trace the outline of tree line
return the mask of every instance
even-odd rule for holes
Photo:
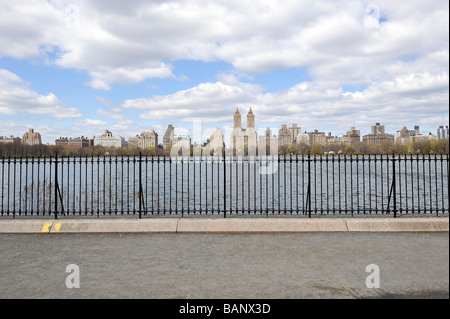
[[[435,154],[449,154],[449,138],[440,140],[428,141],[412,142],[405,145],[389,141],[386,141],[381,144],[370,144],[363,142],[351,144],[337,145],[315,145],[311,147],[305,144],[283,145],[279,147],[279,154],[283,155],[294,154],[292,155],[311,154],[318,155],[327,153],[328,154],[363,155],[377,155],[392,154],[392,153],[404,155],[405,154],[418,154],[422,155]]]
[[[353,144],[337,145],[317,145],[311,146],[304,144],[282,145],[278,147],[278,154],[283,156],[294,155],[305,155],[310,154],[315,155],[328,154],[361,155],[402,154],[418,154],[422,155],[435,154],[449,154],[449,138],[432,141],[423,141],[411,143],[404,145],[387,141],[381,144],[369,144],[362,142]],[[0,156],[5,157],[13,156],[14,157],[65,157],[118,156],[138,156],[141,154],[144,156],[170,156],[170,149],[164,149],[160,146],[156,147],[150,147],[143,149],[135,147],[125,147],[117,148],[111,147],[95,146],[79,149],[68,147],[49,145],[25,145],[19,142],[5,143],[0,144]],[[194,153],[199,154],[199,145],[195,149],[191,148],[190,155]],[[267,145],[266,154],[270,154],[270,146]],[[213,152],[206,151],[208,154]]]

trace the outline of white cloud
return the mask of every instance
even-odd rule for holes
[[[333,89],[318,82],[302,82],[287,90],[283,90],[273,93],[264,93],[260,86],[237,81],[232,75],[229,82],[203,83],[188,90],[184,90],[170,95],[127,100],[121,107],[139,110],[141,119],[157,121],[169,118],[174,122],[190,122],[198,118],[205,122],[231,122],[236,107],[240,108],[244,127],[246,112],[250,106],[254,110],[258,126],[263,127],[272,122],[287,123],[297,123],[306,128],[328,127],[344,131],[355,125],[364,126],[360,130],[369,130],[373,122],[383,122],[394,127],[401,127],[408,124],[412,125],[420,123],[437,126],[442,119],[448,118],[448,95],[449,75],[445,72],[438,73],[413,73],[374,83],[362,91],[344,92],[340,87]]]
[[[156,67],[150,68],[137,68],[133,69],[127,68],[101,68],[101,70],[95,71],[91,71],[90,74],[92,76],[92,80],[86,84],[95,89],[104,90],[110,90],[110,83],[130,84],[139,83],[144,81],[149,78],[174,78],[170,67],[164,64],[160,64],[162,65]]]
[[[124,118],[122,114],[121,115],[122,111],[120,108],[112,108],[108,110],[100,109],[97,110],[97,114],[101,115],[107,118],[110,118],[116,120],[123,120]]]
[[[138,83],[150,78],[174,78],[172,67],[163,61],[186,59],[207,61],[222,60],[233,64],[238,71],[252,74],[264,72],[284,67],[308,67],[309,72],[319,80],[347,81],[353,83],[370,81],[384,72],[385,67],[405,55],[423,56],[438,51],[448,51],[448,3],[440,0],[426,1],[417,0],[403,3],[380,0],[373,4],[362,1],[337,1],[327,0],[285,1],[281,4],[276,0],[259,2],[248,0],[213,2],[204,0],[174,1],[131,1],[125,6],[119,1],[66,1],[3,1],[0,16],[0,56],[9,56],[17,58],[37,57],[48,52],[56,53],[52,63],[65,67],[85,70],[92,78],[87,84],[96,89],[109,90],[112,83]],[[388,20],[370,27],[366,26],[369,5],[379,8],[380,16]],[[66,12],[68,5],[77,8],[73,13]],[[67,19],[77,21],[75,25],[68,25]],[[76,14],[75,19],[67,14]]]
[[[94,126],[95,127],[103,127],[107,125],[107,122],[100,120],[86,119],[84,120],[76,121],[74,124],[74,125],[84,127]]]
[[[29,89],[28,84],[21,79],[16,74],[4,69],[0,69],[0,114],[11,115],[20,115],[25,116],[34,115],[49,116],[58,119],[69,119],[78,118],[82,116],[78,109],[65,106],[52,92],[46,95],[41,95]]]
[[[225,119],[224,109],[233,109],[238,105],[254,102],[254,97],[261,93],[262,87],[258,85],[243,83],[239,83],[234,76],[230,76],[226,77],[222,75],[224,82],[220,81],[213,83],[202,83],[197,86],[190,89],[177,92],[167,96],[154,96],[151,98],[143,98],[126,100],[122,105],[123,108],[142,110],[140,118],[147,120],[161,120],[167,118],[177,118],[183,122],[189,122],[196,118],[201,118],[205,121],[220,121]]]
[[[101,109],[97,109],[97,114],[98,114],[108,119],[112,119],[115,120],[114,124],[111,126],[112,130],[122,132],[129,132],[130,128],[131,130],[135,124],[136,123],[132,120],[126,117],[122,114],[124,110],[119,107],[114,107],[107,110]],[[100,121],[103,122],[105,121]]]
[[[213,2],[205,0],[168,1],[108,1],[30,0],[0,1],[0,55],[16,58],[42,58],[55,65],[84,71],[90,75],[87,85],[100,90],[111,90],[113,83],[128,84],[140,83],[150,78],[176,79],[171,61],[182,59],[201,61],[224,61],[233,64],[235,76],[220,73],[216,81],[205,82],[171,94],[128,99],[122,104],[122,108],[137,110],[143,120],[156,122],[164,120],[187,122],[199,117],[206,121],[229,122],[237,105],[243,110],[252,105],[260,122],[297,122],[309,127],[320,125],[343,128],[351,123],[370,126],[374,120],[401,126],[406,121],[437,125],[438,119],[448,119],[449,3],[441,0],[414,0],[405,2],[382,0],[373,1],[293,0],[280,2],[273,0],[262,1],[240,0]],[[0,114],[12,114],[18,111],[5,104],[10,96],[12,101],[34,101],[17,105],[36,114],[49,114],[54,117],[79,116],[78,111],[63,106],[52,93],[43,96],[29,90],[16,75],[4,73],[0,79],[9,85],[0,98]],[[313,79],[307,83],[300,83],[282,91],[267,93],[260,85],[243,82],[256,74],[290,67],[304,67]],[[135,124],[119,112],[98,110],[99,115],[116,120],[117,129],[124,129]],[[368,88],[355,93],[341,91],[345,85],[364,85]],[[67,5],[76,5],[75,16],[67,17]],[[369,16],[370,8],[376,8],[382,20]],[[96,125],[86,120],[77,124]]]

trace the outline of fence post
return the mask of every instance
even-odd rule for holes
[[[142,195],[143,197],[142,190],[142,154],[140,151],[139,158],[139,189],[138,193],[139,207],[139,219],[141,219],[142,207]]]
[[[55,155],[55,179],[54,184],[55,182],[54,191],[54,196],[55,200],[54,213],[55,219],[57,219],[58,199],[58,156],[56,152]]]
[[[226,218],[226,153],[224,148],[223,154],[223,158],[224,166],[223,170],[224,176],[224,218]]]
[[[393,193],[394,211],[394,218],[398,217],[397,216],[397,212],[396,195],[396,177],[395,164],[396,160],[395,158],[395,154],[394,150],[392,155],[393,163],[393,180],[392,185],[393,189]]]
[[[308,154],[308,188],[307,197],[308,215],[310,219],[311,217],[311,209],[312,211],[311,204],[311,155],[309,151]]]

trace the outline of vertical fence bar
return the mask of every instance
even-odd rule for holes
[[[247,205],[246,210],[246,214],[250,215],[251,211],[252,202],[251,191],[251,186],[252,182],[250,169],[250,165],[251,159],[249,154],[248,157],[243,162],[247,164],[245,165],[244,166],[244,174],[246,170],[246,177],[244,180],[244,186],[246,181],[246,191],[244,192],[246,196],[246,199],[245,201]]]
[[[182,154],[181,159],[181,179],[181,200],[182,208],[181,207],[182,218],[184,215],[184,157]],[[158,208],[159,210],[159,207]]]
[[[38,156],[37,161],[37,186],[36,190],[37,194],[37,203],[36,207],[37,211],[37,215],[39,215],[39,167],[40,165],[39,160],[40,158]],[[34,215],[34,184],[35,184],[33,179],[31,182],[33,186],[31,188],[31,214]],[[31,173],[34,177],[34,156],[32,160],[32,166]]]
[[[169,215],[172,215],[172,158],[169,157]],[[146,180],[148,179],[147,177]],[[146,206],[148,207],[147,204]]]
[[[16,163],[17,159],[15,157],[13,160],[14,171],[13,184],[13,218],[15,218],[16,208]]]
[[[377,156],[375,153],[374,158],[374,174],[375,178],[374,182],[375,196],[375,212],[377,215],[378,211],[378,182],[377,165]]]
[[[8,216],[10,213],[10,189],[11,183],[10,185],[11,177],[11,172],[10,174],[11,168],[11,155],[9,155],[8,158],[8,180],[7,184],[8,188],[7,193],[7,208]],[[14,214],[13,217],[14,219]]]
[[[344,210],[346,215],[348,211],[347,198],[347,156],[348,155],[344,154]]]
[[[259,164],[258,169],[260,180],[260,206],[259,204],[260,211],[260,215],[262,215],[263,211],[262,199],[263,199],[263,175],[261,170],[262,160],[260,155],[259,157]],[[267,201],[268,203],[267,196],[267,178],[266,181],[266,198],[265,203],[267,208]],[[254,174],[256,174],[257,169],[256,168],[256,156],[255,158],[255,162],[254,166],[255,166]],[[255,205],[256,205],[256,198],[255,200]],[[267,176],[267,170],[266,173],[265,175]],[[266,169],[267,169],[267,165],[266,164]],[[256,210],[256,206],[255,206],[255,210]]]
[[[435,166],[434,164],[435,180],[435,186],[436,204],[436,216],[438,216],[439,206],[439,195],[438,186],[437,165],[437,154],[434,155],[434,160]]]
[[[336,210],[336,206],[335,189],[335,159],[333,154],[332,159],[332,175],[333,195],[333,215],[335,214]]]
[[[298,215],[299,209],[299,194],[298,185],[299,187],[298,178],[298,155],[296,155],[296,167],[295,171],[296,177],[296,209]]]
[[[54,201],[55,199],[54,206],[54,216],[56,220],[57,218],[58,202],[57,198],[58,180],[58,157],[56,153],[55,158],[55,171],[54,192]]]
[[[223,174],[224,178],[223,182],[224,192],[224,218],[226,218],[227,209],[226,208],[226,196],[227,198],[226,191],[226,158],[225,149],[223,152]]]
[[[19,160],[19,193],[18,212],[19,216],[21,215],[22,205],[22,157],[20,157]]]
[[[372,194],[371,171],[371,157],[369,153],[368,158],[368,175],[369,175],[368,179],[369,185],[368,184],[369,192],[368,194],[369,198],[369,214],[372,214]]]
[[[28,211],[28,206],[27,208],[28,202],[28,158],[26,155],[25,160],[25,200],[24,207],[25,209],[24,214],[26,215]]]
[[[199,204],[200,214],[204,213],[203,212],[202,194],[202,183],[203,179],[202,170],[203,159],[203,155],[200,155],[199,162],[199,173],[200,177],[199,186]]]
[[[43,190],[43,207],[42,205],[43,215],[45,211],[47,206],[46,199],[46,176],[46,168],[47,166],[46,161],[46,157],[44,157],[44,162],[43,173],[44,177]],[[48,180],[51,186],[51,168],[50,166],[49,172],[49,176]],[[49,214],[51,212],[50,208],[49,210]],[[50,160],[51,162],[51,159]],[[49,191],[50,193],[50,190]]]
[[[245,212],[245,196],[244,188],[245,184],[244,175],[244,158],[242,154],[241,161],[241,198],[242,202],[241,209],[243,215]]]
[[[140,151],[139,157],[139,161],[138,166],[139,170],[138,175],[139,173],[139,189],[138,193],[139,207],[139,212],[138,210],[139,215],[139,219],[143,218],[142,217],[142,198],[143,194],[142,183],[142,154]]]
[[[257,200],[256,202],[257,194],[257,189],[256,184],[257,186],[256,169],[256,165],[257,161],[256,154],[254,158],[253,156],[253,170],[254,188],[253,192],[254,204],[254,208],[253,210],[255,215],[257,210],[257,204],[256,206]],[[262,203],[262,181],[262,176],[263,175],[259,174],[259,191],[260,205],[260,209],[261,211]],[[259,160],[259,164],[261,164],[260,162]]]
[[[343,213],[342,212],[341,201],[341,154],[338,154],[338,189],[339,207],[339,214]]]
[[[442,206],[442,214],[445,214],[445,199],[444,195],[445,181],[447,181],[447,212],[449,212],[450,208],[450,196],[449,169],[449,155],[446,155],[446,158],[445,158],[447,165],[444,165],[443,160],[444,162],[444,156],[442,153],[440,157],[441,161],[441,171],[440,169],[441,174],[441,178]],[[447,174],[444,178],[444,167],[447,171]]]
[[[316,216],[317,214],[317,161],[316,163],[317,158],[317,154],[314,154],[314,160],[313,158],[314,168],[313,170],[314,174],[314,210]]]
[[[450,184],[448,180],[449,180],[450,172],[449,168],[448,153],[447,156],[447,210],[450,210]]]
[[[178,161],[178,156],[176,157],[175,168],[175,199],[176,197],[175,204],[175,209],[177,215],[179,213],[178,204]],[[153,178],[153,172],[152,174],[152,180]],[[152,188],[152,192],[153,194],[153,190]],[[153,165],[152,166],[153,168]]]
[[[1,212],[0,212],[3,217],[4,211],[4,179],[5,181],[4,170],[5,160],[3,154],[2,156],[1,162],[2,164],[2,172],[1,177],[2,175],[1,184]]]
[[[163,198],[163,215],[167,214],[166,213],[166,157],[162,157],[163,163]]]
[[[119,178],[118,171],[118,157],[116,154],[115,159],[115,214],[118,215],[118,182]],[[147,172],[147,166],[146,168],[146,174]],[[149,178],[146,178],[146,182],[148,179]],[[146,189],[148,189],[147,186]]]
[[[392,164],[393,169],[392,178],[393,178],[392,182],[393,192],[394,212],[394,218],[398,217],[397,216],[397,210],[396,189],[396,176],[395,163],[396,161],[395,154],[394,152],[392,156],[393,166]]]
[[[217,161],[217,211],[220,216],[220,181],[220,164],[221,156],[218,156],[216,157]]]
[[[329,212],[330,207],[329,202],[329,167],[329,156],[327,153],[326,158],[326,162],[325,160],[326,166],[326,190],[327,188],[326,195],[326,209],[328,214]]]
[[[194,152],[193,157],[193,209],[195,215],[197,211],[196,208],[196,162],[197,156]]]
[[[408,180],[407,163],[407,158],[405,154],[404,156],[404,172],[405,180],[404,178],[405,190],[405,202],[406,207],[405,208],[407,214],[409,212],[408,195]]]
[[[309,152],[308,153],[308,186],[307,201],[308,201],[307,205],[308,209],[308,217],[311,218],[311,156]]]
[[[281,175],[280,171],[281,165],[280,166],[281,160],[280,156],[279,158],[278,156],[278,175],[277,173],[278,181],[277,185],[278,193],[278,213],[279,215],[281,210],[281,206],[280,189],[280,175]]]
[[[64,189],[64,184],[63,180],[64,176],[64,157],[62,157],[61,160],[61,173],[62,179],[61,183],[62,189],[62,195],[64,199],[64,196],[67,192],[67,198],[66,207],[68,211],[70,208],[70,175],[69,177],[70,169],[70,159],[71,158],[67,157],[67,173],[66,192]]]
[[[275,206],[275,202],[274,197],[275,199],[274,181],[275,177],[273,176],[276,175],[272,173],[271,176],[272,174],[272,212],[274,212]],[[272,165],[275,165],[274,158],[273,154],[272,157]],[[279,169],[277,165],[277,170],[276,170],[278,174],[278,169]]]
[[[187,213],[190,214],[190,158],[188,155],[187,162]]]
[[[205,175],[206,173],[205,182],[205,190],[206,188],[205,197],[205,213],[207,216],[208,212],[208,157],[205,157]]]
[[[402,175],[407,175],[405,174],[407,173],[402,170],[402,162],[404,159],[401,154],[398,154],[398,169],[397,173],[398,187],[398,193],[400,197],[400,201],[398,210],[399,212],[400,217],[401,216],[405,210],[407,198],[407,194],[403,192],[403,191],[406,187],[404,179],[402,185]]]
[[[360,173],[359,162],[359,155],[356,155],[356,166],[357,184],[357,193],[356,191],[357,199],[357,213],[359,216],[360,212],[360,186],[359,177]]]
[[[428,164],[429,180],[430,200],[430,215],[433,211],[433,207],[432,190],[431,172],[431,156],[429,153],[428,158]]]
[[[380,179],[381,197],[381,206],[382,212],[385,212],[384,207],[384,185],[383,180],[384,176],[383,171],[383,155],[380,155]]]
[[[232,169],[233,163],[233,159],[232,155],[229,156],[230,166],[229,173],[230,179],[229,177],[230,183],[229,181],[230,191],[229,189],[230,197],[230,214],[232,214],[233,210],[233,198],[232,200],[233,195],[233,191],[232,187],[233,183],[233,173]]]

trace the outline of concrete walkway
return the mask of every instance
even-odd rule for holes
[[[135,219],[125,218],[87,219],[80,218],[76,219],[10,219],[0,220],[0,233],[7,234],[68,233],[201,233],[293,233],[316,232],[449,232],[449,217],[393,218],[319,218],[315,219],[301,218],[215,218],[203,218],[153,218]]]
[[[448,298],[449,288],[449,233],[318,232],[314,233],[246,234],[144,234],[0,234],[0,298],[99,298],[236,299],[266,299],[276,313],[276,308],[269,299],[326,298]],[[80,288],[67,288],[66,281],[71,272],[66,267],[73,264],[79,267]],[[377,265],[379,269],[379,288],[367,287],[367,279],[373,271],[367,272],[368,265]],[[170,312],[179,310],[171,308],[164,311]]]
[[[0,219],[0,298],[83,298],[224,299],[383,298],[448,298],[449,288],[449,217],[391,218],[241,218],[162,218],[50,219]],[[66,288],[67,265],[78,265],[81,276],[81,289]],[[369,288],[367,284],[369,264],[379,267],[381,284],[379,288]]]

